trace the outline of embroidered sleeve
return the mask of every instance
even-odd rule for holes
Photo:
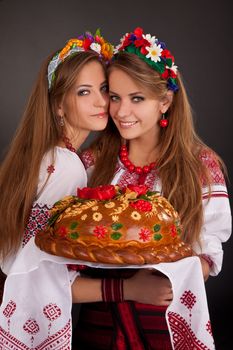
[[[202,191],[203,197],[203,208],[204,220],[200,238],[201,242],[201,248],[194,244],[195,251],[199,254],[206,254],[212,262],[210,275],[217,275],[221,270],[223,258],[223,252],[222,243],[227,241],[231,234],[231,212],[227,190],[224,176],[214,155],[215,154],[208,150],[202,152],[201,159],[210,171],[211,179],[210,195],[208,186],[203,181],[203,187]]]
[[[200,155],[200,158],[209,171],[211,182],[214,185],[225,185],[225,181],[224,176],[217,160],[214,154],[214,153],[209,150],[206,149],[202,151]],[[203,183],[203,187],[207,185],[206,184],[204,180],[201,182]]]
[[[38,184],[37,193],[38,191],[37,197],[33,204],[26,229],[25,228],[22,244],[22,248],[28,243],[30,239],[36,235],[39,231],[44,229],[47,224],[49,216],[49,210],[55,202],[66,196],[72,195],[76,195],[78,186],[80,188],[87,186],[87,176],[83,164],[77,155],[65,149],[57,148],[53,165],[54,170],[50,174],[48,179],[48,167],[51,162],[51,158],[50,153],[46,154],[41,164]]]

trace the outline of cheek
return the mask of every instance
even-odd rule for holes
[[[118,107],[116,103],[110,101],[109,108],[110,115],[113,117],[117,114]]]
[[[110,97],[107,93],[106,95],[105,93],[104,98],[106,102],[107,106],[109,106],[110,102]]]

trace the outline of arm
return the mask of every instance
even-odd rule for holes
[[[208,256],[203,255],[205,254],[200,254],[202,255],[199,255],[200,260],[203,274],[204,281],[207,281],[208,277],[209,277],[212,265],[213,265],[212,260],[209,260]]]
[[[147,304],[160,305],[169,305],[173,298],[172,289],[171,284],[168,278],[164,275],[160,273],[155,273],[155,270],[140,269],[134,276],[123,281],[123,292],[124,300],[130,300],[138,302]],[[101,288],[101,279],[94,279],[83,277],[78,276],[72,285],[72,297],[73,303],[96,302],[103,301],[102,293]]]
[[[216,160],[212,154],[207,152],[202,155],[202,160],[208,168],[209,170],[211,182],[210,195],[208,192],[208,188],[204,183],[202,191],[203,201],[203,225],[200,236],[201,248],[197,243],[193,245],[194,251],[199,255],[205,257],[201,259],[205,281],[208,277],[208,268],[209,270],[209,274],[213,276],[217,275],[221,271],[223,256],[223,252],[222,243],[227,241],[231,234],[231,213],[227,190],[223,174]],[[208,266],[208,261],[209,263],[209,269]]]

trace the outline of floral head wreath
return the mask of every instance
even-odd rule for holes
[[[50,91],[52,84],[55,79],[55,73],[58,66],[68,57],[78,52],[88,51],[90,50],[94,51],[98,54],[99,58],[107,63],[110,61],[113,55],[113,45],[105,40],[101,35],[98,28],[93,36],[90,32],[86,32],[82,35],[77,38],[71,39],[68,41],[63,49],[57,52],[50,62],[48,66],[48,86]]]
[[[130,33],[126,33],[121,40],[119,45],[115,47],[114,54],[118,54],[119,52],[123,51],[136,54],[138,56],[149,65],[158,72],[163,79],[167,80],[167,88],[175,92],[178,90],[177,79],[177,67],[174,63],[174,57],[166,47],[165,43],[158,40],[155,36],[151,36],[150,34],[143,34],[143,29],[138,27],[134,31]]]

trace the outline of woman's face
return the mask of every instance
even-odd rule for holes
[[[66,133],[71,135],[76,132],[86,135],[91,131],[103,130],[106,126],[108,119],[108,110],[109,102],[108,85],[103,67],[98,61],[91,61],[82,68],[77,77],[75,84],[62,100],[58,109],[58,115],[64,116]]]
[[[161,118],[161,114],[166,112],[167,108],[164,107],[164,103],[151,94],[145,89],[139,85],[127,74],[123,71],[115,67],[110,73],[109,78],[110,104],[110,114],[122,137],[129,140],[140,138],[146,139],[147,141],[151,138],[159,137],[160,130],[159,121]]]

